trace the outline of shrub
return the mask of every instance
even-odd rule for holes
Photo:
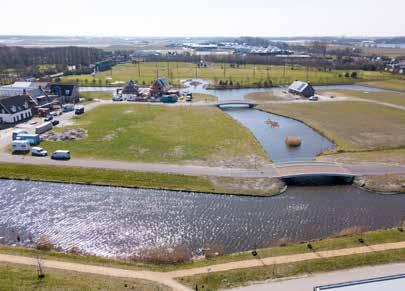
[[[49,251],[55,248],[53,244],[49,238],[48,236],[41,236],[37,242],[36,243],[36,249],[44,251]]]
[[[145,263],[162,264],[174,264],[185,263],[191,261],[192,257],[192,253],[191,253],[190,249],[184,246],[177,246],[173,248],[160,247],[143,251],[130,257],[131,260],[145,262]]]

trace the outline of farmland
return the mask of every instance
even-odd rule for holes
[[[288,84],[297,79],[310,81],[314,84],[329,84],[352,83],[360,81],[379,80],[392,78],[392,75],[388,73],[365,71],[357,71],[358,75],[357,80],[346,76],[347,72],[349,76],[352,71],[334,70],[328,71],[311,68],[307,69],[303,67],[295,65],[284,66],[256,65],[242,65],[236,68],[228,64],[212,64],[207,68],[197,68],[195,64],[191,63],[175,62],[147,62],[138,64],[122,64],[114,66],[111,70],[99,73],[94,77],[90,75],[79,75],[67,76],[62,79],[64,81],[75,81],[81,84],[90,86],[112,84],[115,82],[124,82],[131,79],[136,81],[142,85],[148,85],[158,77],[164,77],[174,84],[178,84],[181,79],[200,78],[218,82],[221,80],[231,82],[235,85],[239,84],[241,87],[261,84],[267,80],[271,80],[273,85],[279,85]]]
[[[364,85],[374,87],[390,90],[399,91],[405,91],[405,80],[403,79],[394,79],[392,80],[386,80],[374,81],[364,82],[360,83],[360,85]]]
[[[49,151],[67,147],[75,157],[140,162],[191,164],[218,166],[252,167],[260,162],[269,162],[266,154],[259,144],[249,131],[217,108],[198,108],[132,104],[114,104],[99,107],[79,117],[75,117],[74,127],[87,129],[88,133],[88,138],[71,141],[44,142],[43,146]]]
[[[405,147],[405,136],[403,133],[403,124],[405,124],[405,114],[403,110],[395,109],[375,104],[371,104],[360,102],[343,102],[306,103],[304,104],[279,104],[265,105],[261,107],[264,110],[277,114],[288,116],[302,121],[319,131],[337,144],[337,151],[362,151],[382,149],[391,149]]]

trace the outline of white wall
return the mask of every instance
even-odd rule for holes
[[[13,114],[1,114],[0,112],[0,117],[3,121],[3,123],[16,123],[22,120],[28,119],[32,117],[32,111],[30,107],[29,109]],[[23,116],[20,115],[23,114]]]

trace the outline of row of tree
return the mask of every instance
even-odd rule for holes
[[[105,54],[102,50],[94,48],[78,47],[64,47],[42,48],[32,48],[16,47],[0,46],[0,68],[23,68],[46,64],[59,65],[63,66],[72,65],[80,65],[87,66],[97,61],[102,60]]]

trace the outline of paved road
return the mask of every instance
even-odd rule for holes
[[[289,278],[283,280],[271,281],[262,284],[258,284],[245,287],[230,289],[234,291],[269,291],[267,290],[276,291],[312,291],[314,287],[347,282],[355,281],[388,276],[405,274],[405,263],[398,264],[390,264],[386,265],[365,267],[326,273],[320,273],[304,276],[303,277]],[[377,288],[372,290],[378,290]]]

